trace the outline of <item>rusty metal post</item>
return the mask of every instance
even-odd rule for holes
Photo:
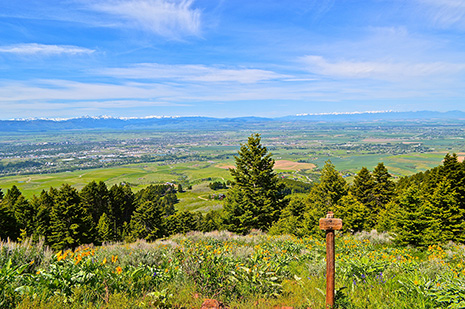
[[[326,308],[334,308],[335,278],[335,230],[338,230],[342,228],[342,220],[337,218],[333,218],[333,213],[329,211],[326,217],[319,220],[319,228],[326,231],[326,297]]]

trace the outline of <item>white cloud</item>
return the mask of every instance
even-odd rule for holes
[[[100,1],[92,2],[90,9],[112,15],[124,20],[127,26],[139,28],[165,37],[178,39],[186,35],[192,35],[196,36],[200,35],[201,29],[201,10],[192,8],[193,0],[108,0],[106,1]]]
[[[440,75],[449,75],[459,73],[465,71],[465,63],[454,63],[438,62],[426,63],[394,62],[360,61],[348,61],[330,62],[321,56],[309,55],[302,58],[302,61],[307,65],[307,69],[313,73],[329,76],[351,78],[369,78],[394,81],[404,80],[407,78],[418,78],[435,76]]]
[[[271,71],[258,69],[240,68],[232,68],[212,67],[201,65],[168,65],[152,63],[145,63],[126,68],[109,68],[95,72],[98,74],[120,78],[135,79],[167,79],[197,82],[235,82],[247,84],[288,77],[286,75],[282,75]]]
[[[465,0],[416,0],[423,5],[423,13],[425,13],[431,18],[435,25],[445,28],[453,27],[457,27],[461,29],[465,29]]]
[[[49,45],[33,43],[27,44],[18,44],[6,46],[0,46],[0,53],[7,53],[23,55],[55,55],[68,54],[72,55],[81,54],[90,54],[96,51],[94,50],[80,47],[76,46],[62,45]]]

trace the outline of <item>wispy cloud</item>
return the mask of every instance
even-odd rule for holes
[[[458,27],[463,30],[465,29],[465,0],[416,0],[421,4],[423,8],[423,12],[429,15],[435,25],[444,28],[454,27]]]
[[[76,46],[62,45],[49,45],[33,43],[27,44],[19,44],[4,46],[0,46],[0,53],[4,53],[24,55],[47,55],[45,56],[53,55],[58,55],[67,54],[71,55],[84,54],[90,54],[95,52],[95,50],[80,47]]]
[[[331,62],[321,56],[309,55],[302,58],[302,61],[307,65],[307,69],[313,73],[329,76],[351,78],[371,78],[375,79],[396,81],[414,77],[418,78],[439,75],[460,73],[465,71],[465,63],[448,63],[444,62],[422,63],[400,62],[395,63],[389,62],[378,62],[374,61],[370,62],[352,61],[338,61]]]
[[[198,36],[201,32],[201,11],[192,7],[194,0],[108,0],[106,1],[100,1],[92,2],[90,9],[117,17],[119,19],[123,20],[124,24],[129,27],[135,27],[165,37],[177,39],[191,35]]]
[[[133,79],[166,79],[199,82],[235,82],[247,84],[288,77],[284,75],[267,70],[244,68],[229,68],[199,65],[170,65],[151,63],[145,63],[126,68],[108,68],[94,72],[97,74],[120,78]]]

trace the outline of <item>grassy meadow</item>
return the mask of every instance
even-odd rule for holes
[[[141,241],[129,244],[106,244],[100,247],[85,246],[72,250],[53,252],[41,244],[2,242],[0,254],[0,308],[11,308],[199,308],[204,300],[213,298],[220,301],[230,308],[280,308],[287,305],[296,308],[325,308],[325,244],[323,235],[300,238],[289,236],[273,236],[256,233],[241,237],[228,232],[213,232],[205,234],[196,232],[185,235],[178,235],[151,243]],[[389,236],[372,232],[353,235],[336,235],[336,308],[465,308],[465,279],[464,246],[451,243],[443,246],[431,246],[422,250],[411,248],[399,248],[392,245]]]

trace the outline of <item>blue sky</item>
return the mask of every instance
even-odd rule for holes
[[[20,1],[0,0],[0,119],[39,117],[51,118],[107,115],[117,117],[138,117],[152,115],[178,116],[193,115],[220,117],[253,116],[275,117],[296,114],[390,110],[397,111],[432,110],[436,111],[465,110],[465,0],[346,0],[102,0]]]

